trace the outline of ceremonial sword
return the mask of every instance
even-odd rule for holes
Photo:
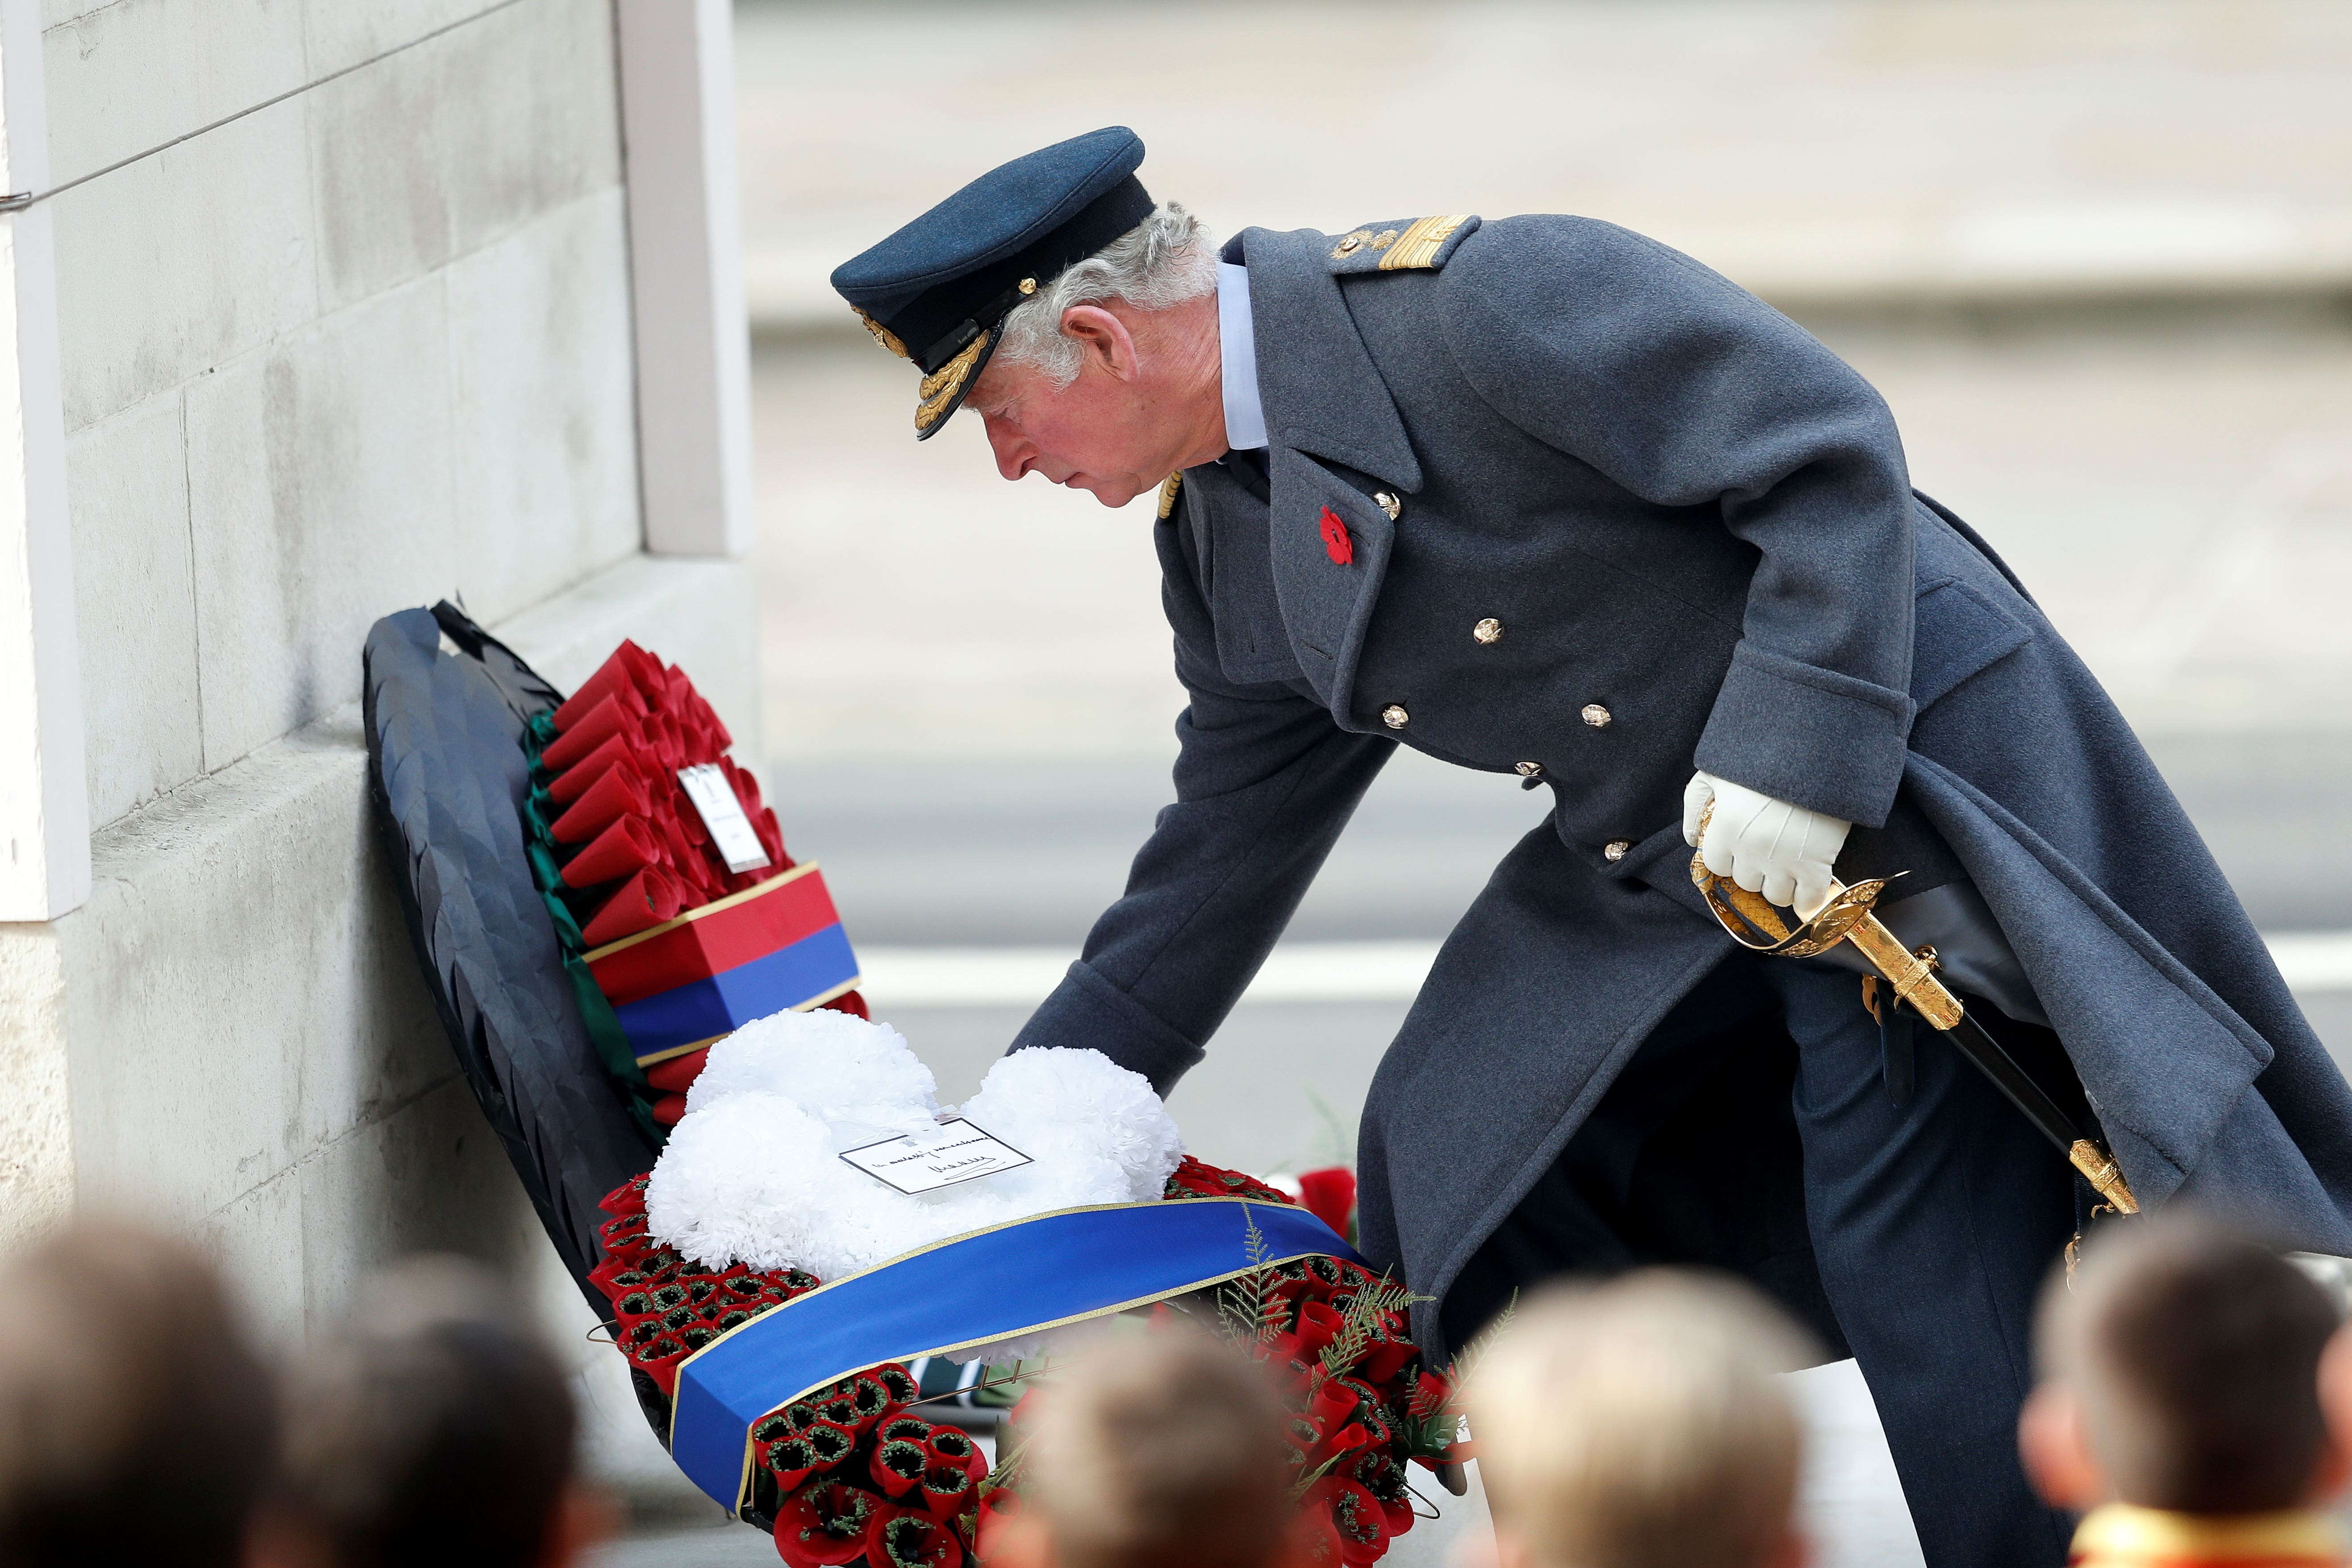
[[[2139,1209],[2117,1163],[2103,1141],[2077,1124],[1937,978],[1934,948],[1908,949],[1874,914],[1874,906],[1888,879],[1870,879],[1849,887],[1832,879],[1828,900],[1809,919],[1791,923],[1767,900],[1706,870],[1702,854],[1693,856],[1691,875],[1724,930],[1741,946],[1761,954],[1792,958],[1815,956],[1844,942],[1858,951],[1893,994],[1885,1006],[1909,1005],[1987,1078],[2063,1154],[2108,1204],[2126,1215]]]

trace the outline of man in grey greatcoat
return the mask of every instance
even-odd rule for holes
[[[1398,218],[1336,235],[1247,229],[1216,253],[1194,218],[1144,194],[1139,140],[1116,127],[1051,147],[984,175],[834,274],[881,342],[919,368],[919,436],[962,406],[979,415],[1007,479],[1034,471],[1119,506],[1163,480],[1156,535],[1185,708],[1174,790],[1119,899],[1013,1045],[1095,1047],[1168,1090],[1195,1060],[1271,947],[1367,786],[1397,744],[1551,791],[1550,819],[1511,851],[1448,941],[1372,1085],[1360,1136],[1361,1250],[1435,1300],[1415,1321],[1424,1350],[1442,1360],[1531,1281],[1659,1261],[1714,1265],[1754,1280],[1861,1363],[1931,1565],[2063,1563],[2065,1526],[2031,1499],[2014,1453],[2032,1296],[2096,1201],[2034,1129],[1936,1036],[1881,1028],[1849,969],[1737,950],[1690,880],[1691,848],[1745,889],[1810,912],[1831,881],[1904,872],[1881,910],[1905,942],[1938,947],[1947,978],[2017,1057],[2101,1128],[2143,1205],[2185,1197],[2252,1215],[2294,1246],[2352,1253],[2352,1100],[2218,869],[2126,724],[2023,588],[1968,525],[1910,487],[1898,432],[1874,389],[1793,322],[1685,256],[1604,222],[1564,216]]]

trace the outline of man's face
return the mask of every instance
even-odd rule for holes
[[[1223,454],[1223,413],[1217,387],[1213,313],[1206,317],[1208,360],[1202,364],[1199,324],[1184,307],[1147,316],[1115,303],[1109,307],[1077,307],[1065,316],[1065,329],[1084,349],[1080,372],[1063,387],[1034,367],[991,361],[963,406],[982,417],[1001,474],[1010,481],[1036,471],[1054,483],[1088,491],[1107,507],[1120,507],[1180,468]],[[1202,428],[1213,417],[1213,436]]]

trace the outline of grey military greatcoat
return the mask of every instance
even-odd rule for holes
[[[1193,1063],[1273,944],[1362,793],[1397,742],[1463,766],[1534,777],[1553,793],[1550,822],[1512,853],[1449,940],[1371,1088],[1360,1144],[1363,1250],[1435,1297],[1538,1178],[1664,1013],[1730,950],[1689,884],[1679,802],[1694,766],[1855,823],[1840,874],[1912,868],[1920,883],[1970,881],[2000,925],[2144,1204],[2187,1193],[2261,1209],[2299,1246],[2352,1253],[2352,1099],[2201,842],[2105,695],[2020,585],[1962,522],[1912,489],[1892,416],[1866,383],[1795,324],[1690,258],[1611,225],[1574,217],[1464,221],[1421,267],[1382,268],[1383,251],[1311,232],[1243,235],[1269,446],[1262,479],[1238,461],[1192,468],[1157,531],[1179,673],[1190,690],[1171,805],[1073,969],[1015,1043],[1096,1047],[1167,1089]]]

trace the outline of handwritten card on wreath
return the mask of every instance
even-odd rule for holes
[[[839,1158],[898,1191],[912,1195],[1032,1163],[1032,1159],[961,1118],[951,1118],[931,1128],[842,1152]]]

